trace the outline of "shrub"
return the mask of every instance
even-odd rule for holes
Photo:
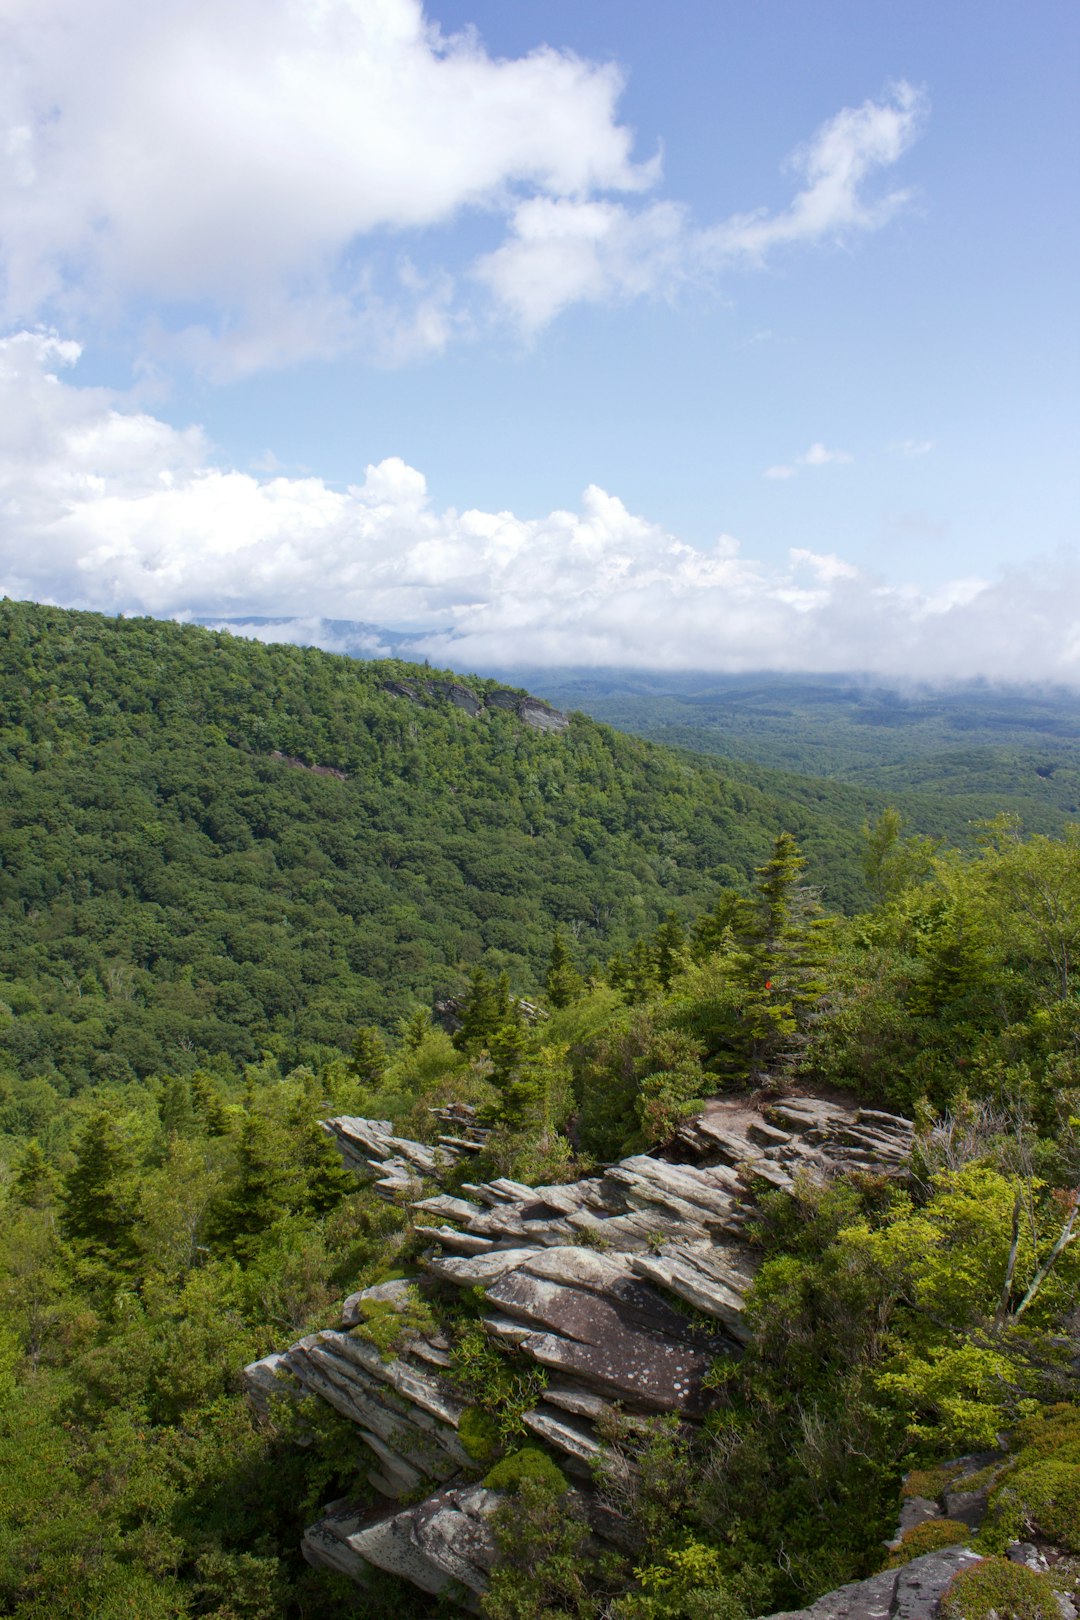
[[[569,1488],[568,1481],[558,1466],[544,1451],[534,1446],[525,1446],[505,1457],[494,1466],[482,1482],[487,1488],[505,1491],[517,1491],[525,1480],[559,1495]]]
[[[548,1383],[547,1373],[511,1350],[503,1348],[489,1338],[477,1322],[468,1321],[458,1326],[451,1364],[446,1374],[473,1404],[481,1404],[494,1422],[503,1443],[511,1443],[517,1435],[526,1433],[521,1415],[537,1403]]]
[[[745,1593],[736,1590],[730,1572],[725,1570],[721,1554],[716,1548],[691,1540],[680,1547],[667,1549],[662,1561],[634,1571],[642,1590],[616,1601],[612,1611],[614,1620],[745,1620],[757,1608],[744,1601]]]
[[[1013,1465],[991,1492],[990,1507],[980,1544],[997,1551],[1019,1535],[1037,1534],[1071,1552],[1080,1552],[1080,1407],[1060,1403],[1019,1424],[1013,1438],[1016,1451]]]
[[[1080,1463],[1050,1457],[1012,1472],[995,1493],[995,1523],[1006,1532],[1036,1534],[1070,1552],[1080,1552]]]
[[[435,1330],[436,1324],[432,1313],[415,1288],[409,1288],[403,1297],[390,1300],[372,1299],[359,1302],[364,1319],[353,1328],[353,1334],[374,1344],[384,1361],[390,1361],[408,1342]]]
[[[1004,1559],[989,1558],[958,1573],[952,1580],[941,1601],[939,1612],[942,1620],[1060,1620],[1061,1613],[1050,1577]]]
[[[919,1497],[935,1501],[948,1490],[952,1482],[961,1471],[962,1465],[958,1463],[933,1468],[913,1470],[905,1477],[902,1488],[902,1496],[906,1499]]]
[[[522,1476],[515,1491],[498,1506],[490,1521],[499,1553],[488,1590],[481,1601],[481,1613],[489,1620],[573,1620],[592,1611],[586,1584],[589,1562],[586,1553],[589,1526],[568,1494],[552,1489],[550,1482]]]
[[[968,1541],[972,1534],[970,1527],[963,1522],[947,1518],[934,1518],[913,1527],[902,1534],[900,1546],[893,1551],[885,1564],[884,1568],[896,1568],[915,1558],[949,1545],[957,1545]]]

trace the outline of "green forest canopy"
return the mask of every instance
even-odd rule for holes
[[[519,992],[538,984],[553,928],[563,929],[580,968],[601,962],[674,911],[686,921],[720,883],[745,884],[780,829],[797,835],[830,905],[852,910],[867,897],[859,865],[860,823],[885,802],[833,783],[800,781],[784,792],[711,760],[695,759],[621,735],[578,714],[559,735],[530,729],[511,708],[488,705],[475,717],[454,702],[450,678],[414,665],[356,662],[313,650],[244,641],[196,627],[96,615],[0,602],[0,951],[9,968],[0,1049],[19,1075],[48,1074],[63,1088],[145,1075],[216,1054],[251,1062],[267,1047],[291,1065],[346,1048],[357,1022],[378,1022],[388,1031],[415,1007],[460,990],[475,964],[508,973]],[[507,690],[472,677],[452,681],[472,704]]]

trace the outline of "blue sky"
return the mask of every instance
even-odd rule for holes
[[[509,661],[717,668],[871,668],[901,674],[1080,680],[1080,569],[1076,560],[1078,13],[1073,4],[678,0],[477,2],[399,0],[14,0],[7,6],[0,209],[3,334],[0,344],[0,586],[10,594],[124,612],[293,618],[296,637],[327,640],[323,617],[362,619],[421,631],[432,653],[464,667]]]

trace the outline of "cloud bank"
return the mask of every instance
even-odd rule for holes
[[[352,349],[392,363],[441,349],[457,335],[497,320],[534,333],[572,303],[661,295],[734,264],[760,265],[775,251],[879,228],[907,198],[902,189],[875,190],[876,177],[896,164],[916,137],[925,111],[921,96],[906,84],[829,119],[792,161],[797,189],[788,205],[697,226],[678,202],[642,198],[661,183],[659,161],[635,159],[633,132],[619,120],[620,70],[545,46],[515,59],[494,58],[472,31],[448,36],[407,0],[6,0],[0,107],[0,308],[8,325],[38,319],[141,319],[143,341],[222,377]],[[468,216],[494,245],[461,248],[448,229]]]
[[[874,577],[841,558],[794,547],[780,568],[747,558],[736,539],[723,535],[707,550],[690,546],[595,485],[585,491],[578,508],[529,519],[506,512],[438,510],[421,473],[396,457],[367,468],[363,481],[341,491],[316,478],[261,477],[217,465],[200,429],[177,430],[104,389],[78,386],[64,377],[78,359],[79,345],[42,332],[24,332],[0,342],[0,587],[7,595],[114,612],[211,618],[288,617],[281,639],[318,639],[318,621],[350,619],[413,631],[429,656],[462,667],[571,664],[703,669],[858,670],[937,679],[972,675],[1080,682],[1080,563],[1065,556],[995,580],[960,579],[933,593]]]

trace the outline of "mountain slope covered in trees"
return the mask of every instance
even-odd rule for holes
[[[866,896],[859,868],[860,823],[881,801],[823,781],[761,786],[744,766],[736,782],[719,762],[691,759],[618,734],[578,714],[564,731],[549,734],[524,724],[507,689],[395,662],[365,664],[311,650],[249,642],[199,628],[0,603],[0,952],[9,965],[0,1047],[19,1074],[55,1074],[61,1086],[140,1076],[212,1053],[250,1062],[266,1047],[291,1064],[346,1046],[358,1021],[384,1025],[460,988],[476,963],[508,973],[519,992],[536,986],[554,927],[563,929],[580,968],[604,959],[674,911],[685,919],[719,881],[744,882],[782,827],[798,835],[830,903],[850,909]]]
[[[599,720],[659,742],[790,773],[809,773],[887,793],[919,830],[964,839],[965,821],[987,815],[987,805],[1022,816],[1030,831],[1059,832],[1065,819],[1080,812],[1080,692],[1062,687],[1002,685],[976,681],[937,686],[846,675],[729,674],[638,671],[531,670],[512,674],[562,706],[580,707]]]

